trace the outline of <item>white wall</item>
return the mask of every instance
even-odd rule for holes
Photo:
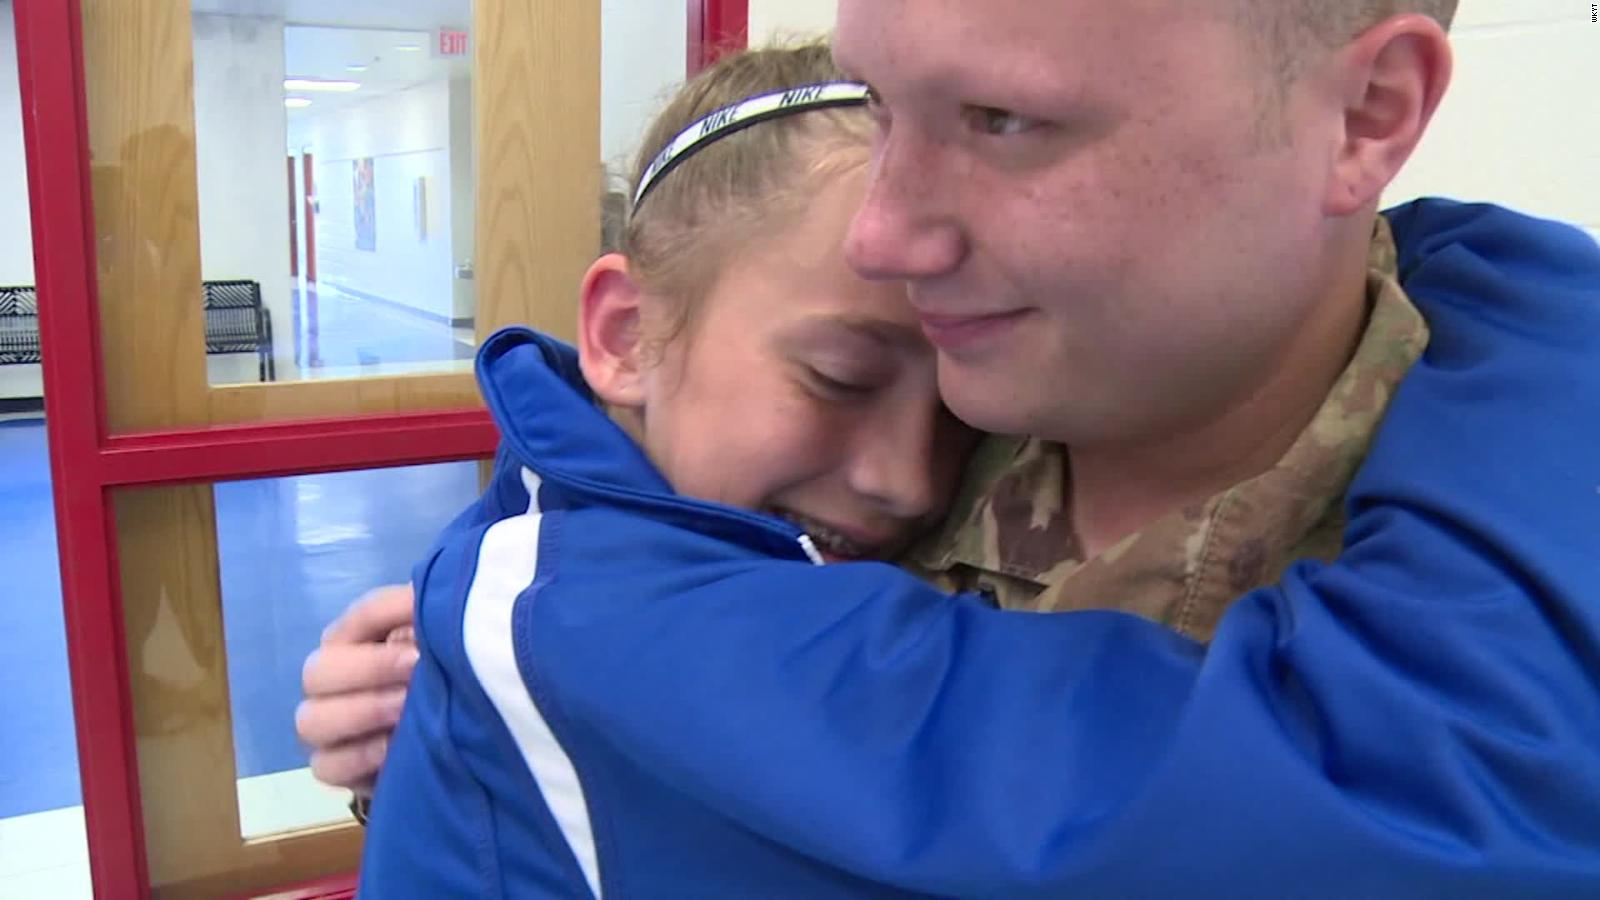
[[[748,24],[751,45],[755,45],[767,42],[776,37],[829,32],[833,29],[837,0],[748,0]]]
[[[30,212],[12,6],[10,0],[0,0],[0,285],[34,285]],[[42,394],[40,367],[36,365],[0,365],[0,398],[36,397]]]
[[[687,19],[684,5],[650,0],[602,0],[601,121],[601,159],[619,175],[625,172],[649,121],[683,79],[686,71]]]
[[[207,280],[249,279],[258,281],[272,320],[277,377],[285,381],[298,377],[293,365],[293,316],[289,267],[289,193],[286,168],[286,122],[281,98],[284,73],[283,21],[276,18],[195,14],[192,19],[194,41],[196,152],[202,277]],[[227,366],[228,380],[256,380],[253,360],[244,360],[241,365]],[[223,371],[214,365],[214,376]]]
[[[450,159],[451,181],[448,212],[453,260],[459,264],[474,260],[476,255],[476,147],[474,110],[471,78],[452,78],[449,85],[450,127]],[[475,318],[476,300],[476,279],[453,279],[453,320],[462,323]]]
[[[298,121],[289,137],[289,146],[315,153],[316,246],[319,281],[394,301],[441,320],[454,317],[453,257],[450,218],[452,200],[450,85],[440,80]],[[366,156],[374,159],[376,236],[375,251],[356,250],[353,193],[353,162]],[[429,234],[419,239],[414,226],[413,186],[418,176],[428,178]]]
[[[0,0],[0,285],[34,284],[31,225],[14,30],[13,11],[10,0]]]
[[[1600,26],[1590,22],[1590,3],[1567,0],[1463,0],[1453,31],[1457,62],[1454,84],[1416,155],[1385,198],[1397,202],[1426,194],[1488,201],[1581,225],[1600,238]]]

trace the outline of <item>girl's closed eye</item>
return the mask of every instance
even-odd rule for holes
[[[893,370],[885,361],[829,355],[798,360],[802,384],[820,399],[838,402],[849,402],[867,399],[893,380]]]
[[[811,385],[824,395],[831,398],[863,398],[874,392],[878,385],[864,380],[857,376],[840,376],[832,375],[822,369],[807,365],[805,375]]]

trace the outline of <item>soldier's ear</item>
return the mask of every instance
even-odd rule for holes
[[[1330,94],[1342,100],[1342,140],[1334,149],[1323,204],[1326,214],[1338,216],[1350,215],[1380,201],[1381,192],[1394,179],[1419,143],[1450,82],[1453,62],[1448,36],[1432,17],[1410,14],[1392,17],[1366,31],[1334,54],[1326,83]]]
[[[613,408],[636,409],[642,407],[645,398],[641,338],[641,290],[630,274],[627,257],[613,253],[602,256],[591,265],[582,281],[578,338],[580,365],[584,378],[596,396]]]

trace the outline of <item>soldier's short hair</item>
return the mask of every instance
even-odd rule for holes
[[[1459,0],[1227,0],[1248,44],[1256,50],[1262,75],[1257,81],[1257,117],[1252,130],[1262,143],[1273,143],[1285,139],[1283,112],[1289,88],[1297,82],[1309,63],[1324,53],[1348,43],[1373,26],[1398,14],[1417,13],[1430,16],[1448,31]]]
[[[1338,47],[1358,36],[1369,28],[1395,15],[1417,13],[1431,17],[1448,31],[1456,11],[1459,0],[1232,0],[1237,14],[1250,36],[1263,50],[1275,80],[1281,85],[1295,80],[1311,51]]]

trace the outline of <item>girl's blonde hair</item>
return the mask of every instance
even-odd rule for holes
[[[872,131],[871,119],[859,107],[818,109],[765,121],[714,141],[661,178],[638,206],[625,211],[617,248],[629,258],[631,277],[647,291],[672,302],[663,315],[668,339],[688,323],[698,298],[710,289],[732,253],[745,244],[787,226],[803,210],[818,181],[866,162]],[[707,115],[754,95],[825,82],[847,80],[834,63],[826,41],[748,50],[722,59],[686,82],[651,124],[632,166],[627,198],[635,197],[640,180],[657,153],[685,129]]]

